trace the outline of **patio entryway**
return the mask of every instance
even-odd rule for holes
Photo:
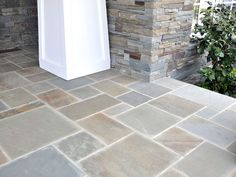
[[[210,91],[169,78],[160,79],[152,83],[143,82],[124,75],[115,70],[110,70],[69,81],[63,80],[39,68],[37,60],[37,50],[33,48],[24,48],[18,51],[0,54],[0,148],[0,177],[66,177],[169,177],[236,177],[236,100]]]

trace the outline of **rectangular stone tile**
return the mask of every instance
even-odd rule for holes
[[[97,90],[89,86],[85,86],[87,87],[84,87],[74,90],[70,92],[72,94],[80,99],[86,99],[97,95],[101,93],[102,92],[100,92]]]
[[[162,95],[171,91],[170,89],[157,85],[153,83],[149,83],[139,82],[141,83],[136,83],[130,86],[129,87],[139,92],[149,96],[152,97],[158,97]]]
[[[4,153],[0,150],[0,165],[1,165],[7,162],[8,160]],[[1,174],[1,169],[0,171],[0,176]]]
[[[120,104],[109,109],[103,112],[109,116],[113,116],[124,112],[132,108],[132,107],[127,104],[124,103]]]
[[[14,73],[9,73],[5,74],[1,74],[0,77],[0,91],[3,91],[19,87],[24,86],[30,83],[30,82]]]
[[[28,67],[30,68],[26,68],[16,71],[17,73],[23,76],[27,76],[34,75],[38,74],[43,73],[46,71],[38,67]]]
[[[1,100],[0,103],[0,112],[7,110],[8,108]]]
[[[0,172],[1,176],[8,177],[80,177],[84,176],[84,173],[77,167],[68,160],[61,154],[58,151],[51,147],[50,147],[45,148],[45,149],[37,151],[25,157],[19,159],[5,166],[1,167],[0,168]]]
[[[225,127],[226,127],[234,131],[236,131],[236,113],[235,111],[227,110],[225,111],[220,114],[219,114],[212,119],[211,120],[224,126]]]
[[[38,93],[47,91],[52,89],[55,88],[55,87],[50,84],[46,82],[40,82],[42,83],[37,83],[24,87],[24,88],[33,94],[38,94]]]
[[[211,109],[207,107],[202,110],[196,113],[196,115],[206,119],[208,119],[212,117],[218,113],[218,111],[216,110]]]
[[[100,113],[80,121],[79,124],[82,127],[93,134],[95,136],[99,138],[105,142],[106,144],[110,144],[129,134],[131,132],[128,128],[117,122],[111,119],[103,114]]]
[[[23,68],[26,68],[39,66],[39,61],[35,60],[37,61],[32,61],[24,63],[18,63],[17,65]]]
[[[202,141],[202,140],[180,129],[175,127],[168,130],[162,134],[158,136],[155,140],[160,143],[178,153],[181,155],[184,155],[199,145]]]
[[[187,83],[180,81],[170,78],[164,77],[166,78],[162,78],[155,81],[153,82],[164,87],[174,90],[182,87],[186,85],[187,85]]]
[[[88,77],[94,80],[98,81],[111,78],[116,76],[120,75],[119,71],[112,69],[104,71],[89,75]]]
[[[3,64],[0,64],[0,73],[4,73],[14,71],[22,69],[21,68],[11,63],[7,63]]]
[[[204,119],[199,118],[195,116],[192,116],[192,117],[178,125],[179,126],[205,139],[218,145],[222,147],[225,147],[231,143],[236,139],[236,133],[234,132],[217,125]]]
[[[236,157],[229,153],[221,149],[209,144],[205,143],[204,144],[195,150],[179,163],[177,164],[176,168],[182,171],[191,177],[224,177],[231,171],[235,168],[235,165]]]
[[[30,103],[16,108],[10,109],[6,111],[1,112],[0,115],[0,120],[9,117],[22,113],[28,111],[41,107],[45,104],[39,101],[35,101],[37,102]]]
[[[144,105],[139,107],[120,115],[117,118],[125,124],[131,127],[148,136],[154,136],[166,129],[168,128],[179,121],[181,120],[178,118],[160,110],[156,109],[149,105]]]
[[[92,86],[99,90],[108,94],[112,96],[117,96],[125,93],[129,91],[130,90],[113,82],[109,80],[104,80],[106,81],[102,81],[97,83],[93,85]]]
[[[236,156],[236,141],[234,141],[227,149],[231,152],[235,154]]]
[[[173,92],[172,94],[179,96],[197,103],[205,105],[214,110],[216,110],[220,111],[224,109],[234,103],[235,103],[235,99],[232,98],[224,95],[219,94],[215,92],[211,91],[195,86],[191,85],[188,85],[184,87]]]
[[[119,76],[111,79],[111,80],[118,83],[123,85],[127,85],[138,81],[138,80],[129,76],[125,75],[121,75]]]
[[[166,111],[181,117],[184,118],[203,108],[203,106],[199,104],[174,95],[169,94],[150,102],[152,105]]]
[[[26,77],[27,79],[33,82],[38,82],[51,79],[52,78],[56,76],[48,72],[42,72],[44,73],[34,74],[36,75],[31,75]]]
[[[35,61],[33,59],[22,54],[21,54],[14,56],[10,56],[6,58],[7,60],[17,64],[22,63],[30,62]]]
[[[146,102],[147,102],[152,99],[152,98],[142,94],[132,91],[133,92],[130,92],[119,97],[117,98],[124,102],[130,104],[128,105],[137,106]]]
[[[0,126],[0,139],[1,145],[5,150],[8,155],[12,158],[18,157],[26,153],[28,153],[56,140],[63,137],[75,132],[78,131],[78,127],[61,117],[57,114],[48,108],[42,108],[14,116],[10,118],[2,120]]]
[[[131,136],[112,146],[105,151],[90,157],[87,159],[82,161],[81,164],[82,167],[87,174],[92,177],[112,177],[110,176],[119,177],[154,177],[165,169],[175,161],[178,157],[174,154],[170,152],[156,144],[138,135],[131,135]]]
[[[85,86],[94,82],[92,80],[85,77],[81,77],[81,78],[74,79],[69,81],[64,80],[60,78],[55,78],[49,81],[49,83],[50,83],[64,90],[68,90],[75,89],[75,88]]]
[[[57,108],[71,104],[77,101],[76,99],[63,91],[59,89],[53,89],[55,90],[51,90],[47,92],[42,93],[37,95],[39,98],[47,103],[51,106],[55,108]]]
[[[29,103],[34,101],[38,99],[32,95],[21,88],[17,88],[17,89],[12,90],[0,93],[0,99],[4,101],[5,103],[11,107],[14,107]]]
[[[96,139],[90,135],[85,132],[81,132],[77,134],[69,137],[56,144],[57,147],[65,154],[71,159],[74,161],[77,161],[104,147],[104,145],[102,144]]]
[[[99,95],[99,96],[86,100],[82,102],[71,105],[60,110],[64,115],[73,120],[77,120],[103,110],[110,107],[120,103],[119,101],[107,95]]]

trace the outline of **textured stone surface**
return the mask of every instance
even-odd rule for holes
[[[51,79],[52,78],[56,76],[48,72],[44,72],[42,73],[41,73],[33,75],[26,77],[27,79],[33,82],[38,82]]]
[[[72,94],[80,99],[86,99],[90,97],[92,97],[101,93],[100,91],[99,93],[99,91],[95,89],[90,87],[91,86],[88,86],[84,87],[74,90],[70,92]]]
[[[8,119],[1,121],[0,128],[0,145],[4,148],[6,152],[11,158],[15,158],[34,150],[60,138],[74,132],[78,130],[76,126],[65,120],[57,114],[51,110],[47,108],[39,108],[41,109],[34,110],[23,114],[17,115]]]
[[[233,156],[229,153],[221,149],[209,144],[205,143],[204,144],[194,151],[183,160],[179,163],[177,165],[177,169],[181,170],[182,171],[191,177],[198,177],[202,176],[207,177],[223,177],[231,172],[235,167],[236,156]]]
[[[120,104],[109,109],[105,111],[106,114],[110,116],[113,116],[124,112],[132,108],[132,107],[127,104],[123,103],[121,104]]]
[[[187,83],[176,80],[169,78],[166,77],[159,79],[153,82],[164,87],[171,89],[177,89],[187,85]]]
[[[146,102],[150,100],[151,100],[151,98],[142,94],[132,91],[133,92],[130,92],[119,97],[117,98],[121,100],[122,100],[122,101],[127,103],[133,106],[137,106]]]
[[[72,177],[80,177],[84,176],[84,173],[77,167],[69,161],[62,155],[53,148],[52,147],[48,147],[44,149],[36,152],[25,157],[17,160],[12,163],[2,167],[0,167],[0,175],[6,177],[39,177]]]
[[[87,156],[105,146],[100,143],[100,142],[90,135],[84,132],[82,132],[75,135],[69,137],[56,144],[57,147],[72,160],[77,161]]]
[[[23,76],[28,76],[38,74],[45,72],[46,71],[38,67],[28,67],[30,68],[25,68],[17,71],[17,73],[18,73]]]
[[[95,136],[99,138],[108,144],[112,143],[127,135],[132,132],[128,129],[128,128],[119,123],[100,113],[92,116],[79,122],[79,125],[90,132]]]
[[[96,73],[88,76],[90,78],[94,80],[98,81],[114,77],[119,75],[120,73],[116,70],[110,69],[112,70],[108,70]]]
[[[111,147],[107,150],[91,157],[81,162],[81,164],[85,172],[89,174],[89,176],[94,177],[108,177],[112,176],[121,177],[154,177],[177,159],[177,156],[156,144],[138,135],[131,135],[131,136],[120,142]]]
[[[14,64],[10,63],[5,63],[7,64],[0,64],[0,73],[4,73],[18,70],[22,69],[20,68]]]
[[[203,106],[199,104],[174,95],[169,94],[150,102],[150,104],[154,105],[154,106],[171,113],[184,118],[192,114],[202,108],[203,108]]]
[[[171,115],[160,110],[154,108],[148,105],[144,105],[142,106],[134,109],[118,116],[117,118],[125,124],[126,124],[135,129],[148,136],[154,136],[161,132],[162,131],[168,128],[179,121],[179,119],[178,118]]]
[[[42,83],[38,83],[30,85],[24,88],[26,89],[30,92],[34,94],[38,94],[38,93],[47,91],[52,89],[55,88],[55,87],[45,82],[40,82]]]
[[[121,76],[116,77],[112,79],[111,80],[118,83],[123,85],[127,85],[132,83],[135,82],[139,81],[131,77],[125,75],[121,75]]]
[[[236,113],[235,111],[227,110],[225,111],[220,114],[219,114],[212,119],[213,121],[222,125],[225,127],[226,127],[232,130],[236,131]]]
[[[208,108],[205,108],[202,110],[196,113],[196,115],[206,119],[208,119],[212,117],[218,113],[218,111],[216,110],[211,109],[207,107]]]

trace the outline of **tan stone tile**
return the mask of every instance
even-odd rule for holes
[[[51,106],[55,108],[60,108],[58,107],[66,106],[66,105],[74,103],[77,100],[71,96],[63,91],[58,89],[53,89],[55,90],[50,90],[50,91],[39,94],[37,96],[41,99],[46,102]]]
[[[178,128],[173,128],[169,130],[158,136],[155,140],[160,143],[166,146],[176,152],[182,155],[184,155],[199,145],[202,141],[202,140],[196,137],[191,135],[185,131],[182,130]]]
[[[85,119],[79,122],[80,127],[81,126],[90,132],[95,136],[101,139],[106,143],[109,144],[114,142],[127,135],[132,132],[128,128],[117,122],[111,119],[103,114],[100,113]]]

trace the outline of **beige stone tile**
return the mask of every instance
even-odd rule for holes
[[[79,120],[79,125],[81,126],[90,132],[95,136],[99,138],[108,144],[112,143],[129,134],[131,131],[126,127],[116,121],[113,120],[103,114],[100,113],[95,115],[80,121]]]

